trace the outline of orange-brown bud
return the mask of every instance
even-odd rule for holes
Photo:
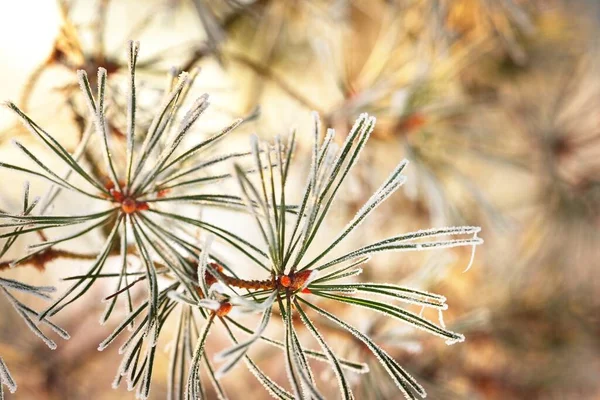
[[[109,189],[111,190],[109,191],[113,198],[115,202],[121,203],[124,201],[124,197],[122,193],[117,190],[113,189]]]
[[[162,189],[158,191],[156,195],[158,199],[159,198],[162,198],[166,196],[170,191],[170,189]]]
[[[130,198],[126,198],[122,203],[121,207],[123,212],[127,214],[131,214],[135,212],[137,210],[137,206],[136,201]]]
[[[297,290],[304,286],[306,282],[309,278],[312,272],[311,270],[306,270],[297,273],[292,276],[292,279],[290,287],[294,290]]]
[[[279,278],[279,282],[283,287],[292,289],[293,291],[298,290],[304,286],[311,275],[313,271],[309,270],[299,272],[288,275],[284,275]]]
[[[224,303],[221,303],[219,308],[216,312],[216,315],[220,317],[226,316],[231,310],[232,309],[232,305],[231,304],[227,302],[222,302]]]
[[[280,283],[282,286],[287,288],[291,286],[292,282],[292,280],[289,276],[285,275],[280,277]]]
[[[109,191],[111,191],[115,186],[112,180],[108,179],[105,182],[104,187]]]

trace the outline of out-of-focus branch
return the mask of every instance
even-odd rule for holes
[[[283,79],[275,74],[272,70],[265,66],[259,64],[242,54],[235,52],[230,51],[222,53],[225,57],[250,69],[257,74],[266,79],[274,83],[289,96],[305,107],[311,110],[316,111],[322,114],[326,114],[323,110],[303,95],[301,94]]]

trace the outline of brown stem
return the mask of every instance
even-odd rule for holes
[[[271,290],[277,288],[277,283],[274,279],[268,280],[246,280],[225,275],[219,271],[219,279],[227,285],[232,286],[243,289],[262,290]]]
[[[300,273],[291,276],[290,281],[290,285],[282,285],[279,279],[274,278],[263,280],[246,280],[226,275],[222,272],[222,267],[213,264],[213,271],[218,276],[214,277],[212,272],[207,272],[206,281],[216,281],[216,278],[227,285],[243,289],[258,290],[273,290],[281,287],[285,289],[289,287],[294,290],[304,283],[306,274]],[[57,259],[84,260],[93,260],[97,258],[99,254],[85,254],[50,248],[42,252],[34,255],[20,263],[16,266],[33,266],[38,270],[43,271],[48,263]],[[14,260],[0,262],[0,271],[9,269],[11,264]],[[116,248],[110,251],[109,256],[114,256],[120,254],[120,249]],[[155,261],[154,264],[155,268],[159,269],[167,267]],[[135,248],[131,246],[128,250],[128,254],[135,254]],[[135,281],[130,286],[139,282]],[[188,261],[194,262],[192,259]]]
[[[28,259],[17,265],[18,266],[32,266],[41,271],[45,270],[45,264],[59,258],[63,259],[82,260],[93,260],[99,255],[95,254],[84,254],[71,252],[64,250],[58,250],[50,248],[50,249],[34,255]],[[15,260],[0,262],[0,271],[6,270],[10,268],[10,264]]]

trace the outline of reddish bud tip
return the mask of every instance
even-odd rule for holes
[[[166,196],[169,192],[171,190],[167,189],[162,189],[157,192],[157,198],[162,198]]]
[[[127,214],[131,214],[135,212],[137,210],[137,206],[136,201],[130,198],[126,198],[122,203],[121,207],[123,212]]]
[[[292,283],[292,279],[288,276],[285,275],[280,277],[280,282],[282,286],[287,288],[288,286],[289,288]]]
[[[111,188],[110,193],[115,201],[121,203],[123,202],[124,198],[124,197],[121,192],[118,191],[114,189],[112,189]]]
[[[306,282],[311,275],[313,271],[309,270],[305,270],[297,273],[293,275],[292,284],[292,288],[295,290],[300,289]]]
[[[226,316],[231,310],[232,309],[232,305],[230,303],[226,302],[222,303],[221,303],[219,308],[216,312],[216,315],[220,317]]]

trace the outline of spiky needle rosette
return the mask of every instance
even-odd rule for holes
[[[362,342],[376,357],[406,398],[426,397],[425,391],[389,354],[368,336],[326,309],[337,303],[376,311],[445,339],[450,344],[462,341],[464,337],[445,328],[441,313],[448,307],[443,296],[386,283],[355,283],[347,279],[359,274],[372,255],[383,252],[415,251],[465,246],[474,248],[483,242],[477,236],[480,228],[467,226],[424,230],[389,237],[341,255],[335,255],[335,248],[358,228],[363,221],[405,182],[402,172],[408,163],[403,160],[362,208],[328,246],[315,239],[322,228],[342,183],[356,163],[374,127],[375,119],[364,114],[359,117],[340,148],[334,141],[335,130],[329,129],[322,142],[318,140],[320,132],[319,121],[316,115],[311,169],[299,204],[291,214],[286,199],[286,186],[291,168],[291,157],[295,147],[295,134],[289,138],[285,157],[282,142],[279,138],[275,141],[276,154],[282,158],[264,167],[261,152],[268,155],[269,146],[254,139],[252,144],[258,183],[254,183],[239,165],[234,166],[243,199],[256,224],[262,244],[251,244],[247,241],[234,240],[233,245],[247,255],[250,262],[268,274],[264,280],[247,280],[229,275],[216,263],[203,260],[199,268],[200,286],[209,291],[205,277],[214,277],[226,288],[247,290],[248,294],[234,294],[229,299],[234,309],[251,305],[262,315],[257,329],[249,329],[238,322],[231,314],[219,316],[235,345],[215,355],[215,360],[224,362],[214,375],[219,379],[242,359],[273,397],[282,399],[305,398],[325,398],[317,386],[307,357],[318,353],[302,346],[294,321],[294,314],[299,318],[321,347],[323,355],[334,371],[342,398],[350,400],[353,396],[344,369],[366,373],[366,365],[340,359],[327,342],[316,321],[310,321],[309,312],[333,323]],[[261,340],[278,345],[284,350],[286,369],[291,392],[264,375],[247,355],[250,346]],[[197,374],[207,336],[206,331],[215,321],[214,310],[202,330],[190,374]],[[273,340],[264,335],[277,306],[284,328],[283,340]],[[439,311],[440,321],[436,323],[393,303],[399,302]],[[186,399],[202,398],[202,382],[198,379],[187,385]],[[230,324],[249,334],[247,340],[239,341],[230,328]],[[312,250],[320,246],[314,257]],[[208,307],[204,302],[195,306]],[[385,302],[372,297],[384,297]],[[320,305],[316,306],[315,299],[320,299]]]
[[[31,251],[21,258],[8,262],[11,266],[53,260],[59,254],[68,258],[92,260],[90,268],[82,275],[69,278],[76,282],[39,315],[40,321],[55,314],[82,296],[98,278],[116,275],[102,273],[110,256],[120,255],[121,265],[115,295],[110,297],[102,322],[109,318],[120,295],[126,293],[130,310],[134,310],[129,290],[135,283],[146,280],[149,298],[146,304],[148,323],[146,334],[152,331],[158,334],[161,297],[157,278],[159,274],[167,272],[192,289],[193,284],[187,279],[195,270],[182,256],[173,259],[163,254],[163,242],[169,241],[169,235],[174,235],[176,221],[163,211],[177,205],[178,208],[211,206],[238,207],[244,206],[240,198],[227,194],[206,192],[210,184],[230,177],[230,173],[216,173],[215,169],[229,160],[250,155],[246,153],[214,154],[214,146],[243,121],[238,119],[224,129],[182,149],[185,137],[209,105],[208,95],[201,95],[181,119],[179,112],[196,75],[183,72],[171,87],[146,133],[136,132],[136,81],[135,74],[139,43],[131,42],[129,48],[129,82],[127,117],[127,148],[125,157],[114,156],[107,128],[105,94],[107,71],[101,67],[98,72],[96,96],[92,91],[85,71],[78,71],[79,82],[88,106],[91,123],[100,141],[105,163],[106,178],[102,180],[89,172],[79,158],[93,134],[93,129],[89,129],[76,153],[71,154],[50,134],[32,120],[13,103],[7,103],[7,107],[17,114],[24,126],[49,149],[51,153],[66,165],[67,172],[61,175],[48,167],[39,156],[22,144],[15,141],[17,147],[35,167],[31,168],[0,162],[0,167],[43,179],[51,183],[53,191],[42,200],[39,213],[0,214],[0,227],[14,230],[0,234],[0,239],[14,240],[17,236],[36,233],[46,240],[31,246]],[[67,191],[90,199],[105,206],[101,211],[66,215],[48,215],[49,205],[56,201],[59,191]],[[99,253],[79,254],[55,250],[55,247],[70,243],[75,239],[98,229],[108,232]],[[143,274],[134,281],[129,280],[134,274],[128,271],[128,265],[133,257],[140,260],[144,268]],[[208,231],[219,230],[216,226],[197,220],[199,227]],[[52,233],[68,226],[71,233],[53,238]]]

